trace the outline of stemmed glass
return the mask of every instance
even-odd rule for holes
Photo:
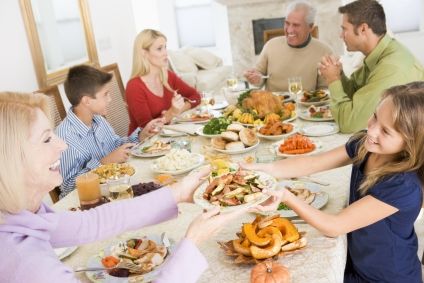
[[[295,95],[298,101],[300,99],[299,95],[302,94],[303,90],[301,77],[290,77],[292,78],[288,78],[288,90],[292,97]]]

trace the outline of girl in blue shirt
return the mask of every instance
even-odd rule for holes
[[[302,218],[327,236],[334,237],[347,233],[348,245],[347,261],[345,271],[344,282],[422,282],[421,265],[417,255],[418,241],[414,229],[414,223],[423,204],[424,161],[424,82],[414,82],[404,85],[390,88],[384,94],[372,117],[368,120],[368,129],[353,136],[345,145],[318,155],[287,159],[268,164],[242,164],[245,168],[267,172],[278,178],[286,178],[297,177],[352,164],[349,206],[335,215],[329,215],[306,204],[287,190],[280,190],[276,192],[269,192],[273,197],[258,210],[275,210],[280,202],[284,202]]]

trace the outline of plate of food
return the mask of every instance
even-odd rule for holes
[[[211,137],[209,138],[220,136],[221,133],[224,132],[231,123],[231,122],[232,121],[227,118],[223,117],[218,117],[220,118],[213,118],[205,125],[200,127],[195,131],[198,135],[206,137]]]
[[[277,122],[268,123],[265,125],[259,128],[257,133],[258,137],[269,140],[280,140],[284,138],[297,132],[298,131],[297,127],[293,124],[289,123],[284,123],[280,121],[275,121]]]
[[[316,105],[315,106],[328,104],[330,101],[329,91],[328,90],[318,89],[320,90],[310,91],[304,91],[303,95],[296,101],[301,105],[306,106]]]
[[[309,121],[319,121],[317,122],[324,121],[330,121],[334,120],[329,106],[317,106],[312,105],[307,109],[302,110],[299,114],[299,118]]]
[[[216,206],[220,206],[222,211],[228,211],[248,206],[249,207],[260,203],[266,200],[270,196],[262,193],[263,189],[274,190],[277,183],[276,179],[270,175],[263,172],[238,169],[237,171],[215,177],[216,178],[211,177],[206,181],[201,184],[195,192],[193,198],[195,203],[204,208],[208,209]]]
[[[169,153],[155,160],[151,166],[152,171],[156,173],[175,175],[178,175],[186,173],[203,164],[204,160],[204,156],[200,154],[190,152],[185,149],[172,149]]]
[[[174,249],[174,244],[166,247],[159,235],[152,235],[150,236],[138,237],[113,243],[100,251],[88,259],[87,268],[112,268],[108,270],[94,271],[87,271],[86,275],[90,281],[97,283],[118,283],[141,282],[149,282],[155,279],[158,275],[163,264],[168,260],[170,252]],[[131,269],[118,268],[124,265],[131,266]]]
[[[171,149],[171,144],[172,144],[171,140],[157,140],[153,142],[147,142],[140,144],[138,144],[131,149],[131,153],[133,156],[140,157],[155,157],[162,156],[169,152]]]
[[[59,259],[61,260],[67,257],[73,253],[74,252],[75,252],[78,247],[79,246],[74,246],[70,247],[58,248],[54,249],[54,251]]]
[[[187,135],[187,134],[180,131],[175,131],[168,129],[162,129],[162,131],[160,133],[161,136],[166,137],[178,137]]]
[[[105,184],[107,179],[117,179],[125,175],[127,175],[131,176],[135,174],[135,169],[130,164],[126,163],[112,163],[108,164],[102,165],[90,171],[100,176],[100,184]]]
[[[282,157],[290,157],[302,155],[312,155],[317,153],[322,150],[322,146],[320,142],[309,138],[303,135],[299,134],[295,134],[290,136],[285,139],[274,144],[276,155]]]
[[[286,188],[300,199],[311,205],[313,207],[320,209],[326,205],[330,196],[326,192],[322,191],[319,185],[314,183],[298,181],[283,180],[279,182],[277,186],[277,190],[280,188]],[[281,203],[278,208],[278,212],[281,216],[286,217],[294,217],[298,215],[287,206],[283,203]]]
[[[179,123],[205,123],[209,121],[211,119],[215,117],[220,117],[221,113],[218,111],[213,110],[207,111],[202,111],[199,109],[195,109],[197,110],[190,110],[183,113],[178,117],[176,117],[175,121]]]
[[[229,154],[238,154],[247,152],[256,148],[259,144],[259,140],[254,129],[247,128],[240,124],[234,123],[228,126],[226,131],[222,132],[219,137],[215,137],[211,139],[211,144],[213,149],[219,152]]]
[[[307,136],[316,137],[331,135],[339,132],[339,128],[337,124],[335,123],[316,123],[312,125],[308,125],[304,126],[301,130],[301,133]]]
[[[235,264],[254,264],[265,261],[270,259],[277,260],[279,256],[284,256],[291,252],[303,248],[308,244],[303,232],[299,232],[296,226],[288,219],[282,217],[274,212],[274,215],[264,216],[258,215],[252,223],[243,223],[241,230],[236,233],[237,238],[224,242],[217,242],[225,252],[225,255],[232,257]]]

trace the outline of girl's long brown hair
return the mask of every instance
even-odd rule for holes
[[[402,135],[405,142],[405,148],[390,162],[369,172],[359,187],[359,191],[361,195],[365,195],[368,190],[383,178],[401,172],[405,172],[416,171],[423,187],[424,182],[424,82],[421,81],[393,87],[385,91],[381,101],[385,99],[391,99],[394,106],[393,116],[394,122],[394,128]],[[361,132],[357,138],[361,139],[358,154],[354,160],[354,164],[359,164],[364,161],[368,152],[364,145],[366,134]]]

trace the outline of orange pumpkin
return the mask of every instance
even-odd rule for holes
[[[291,282],[290,277],[290,273],[286,267],[274,261],[266,260],[265,262],[259,263],[252,269],[250,283],[287,283]]]

